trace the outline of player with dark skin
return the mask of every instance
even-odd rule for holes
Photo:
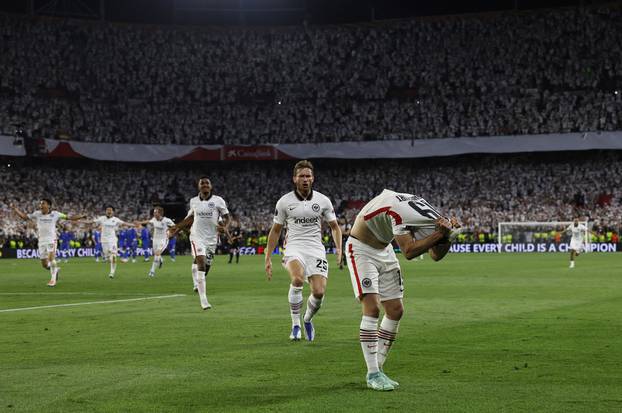
[[[200,199],[207,199],[211,196],[212,188],[211,181],[207,178],[201,178],[197,183]],[[169,229],[168,234],[169,238],[170,238],[177,234],[180,230],[184,230],[190,228],[194,222],[194,216],[190,215],[179,223]],[[200,255],[195,258],[194,263],[198,265],[199,271],[209,272],[210,267],[206,265],[205,255]],[[230,218],[228,214],[222,216],[223,223],[218,225],[217,228],[218,232],[225,233],[229,237],[228,228]]]

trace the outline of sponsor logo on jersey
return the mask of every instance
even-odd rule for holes
[[[295,224],[314,224],[318,222],[319,221],[319,217],[305,217],[301,218],[295,218],[294,221]]]
[[[196,214],[198,217],[205,218],[210,218],[213,216],[213,212],[211,211],[197,211]]]

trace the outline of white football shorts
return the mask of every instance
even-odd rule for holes
[[[308,278],[313,275],[319,275],[325,278],[328,278],[328,263],[326,259],[326,255],[319,256],[318,252],[311,254],[307,254],[296,248],[286,248],[282,261],[282,265],[286,267],[288,263],[294,260],[299,262],[303,266],[305,279],[308,283]]]
[[[358,300],[365,294],[379,294],[381,301],[403,298],[404,285],[399,262],[391,244],[383,249],[377,249],[369,246],[350,236],[346,243],[346,260],[350,273],[353,290],[355,296]]]
[[[191,236],[190,238],[191,248],[193,258],[196,258],[198,256],[205,256],[206,265],[211,265],[216,249],[216,245],[199,239]]]
[[[38,242],[38,251],[40,259],[48,259],[50,253],[55,254],[52,256],[55,256],[56,252],[56,241],[48,242],[43,241],[45,242]]]

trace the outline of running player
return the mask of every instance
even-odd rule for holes
[[[574,223],[567,227],[565,231],[571,233],[571,239],[569,248],[570,250],[570,263],[569,268],[575,268],[575,257],[579,255],[583,251],[585,243],[584,240],[584,235],[588,230],[585,224],[579,222],[579,220],[575,218]]]
[[[301,339],[300,313],[303,302],[303,290],[304,280],[310,284],[311,292],[308,298],[306,311],[303,319],[307,341],[314,341],[315,331],[312,319],[321,307],[325,293],[328,274],[328,263],[326,259],[326,250],[322,242],[322,221],[326,221],[330,226],[333,239],[336,246],[337,264],[341,261],[341,234],[330,198],[312,189],[314,178],[313,164],[305,159],[295,164],[293,172],[293,181],[295,189],[281,197],[277,203],[272,227],[269,233],[265,256],[265,269],[268,280],[272,280],[272,268],[271,255],[277,245],[283,226],[287,225],[286,247],[283,258],[283,264],[289,274],[291,281],[288,296],[292,325],[290,340],[297,341]]]
[[[154,227],[153,236],[153,250],[154,256],[152,265],[148,275],[150,277],[154,277],[156,268],[162,268],[162,259],[161,255],[166,248],[168,244],[167,232],[168,228],[174,226],[174,222],[170,219],[164,216],[164,209],[158,205],[153,211],[153,219],[142,221],[138,221],[137,224],[143,225],[150,224]]]
[[[386,190],[366,204],[357,216],[346,244],[347,261],[355,297],[362,303],[362,320],[360,326],[360,342],[367,368],[367,386],[375,390],[387,391],[396,389],[399,385],[384,374],[383,369],[388,353],[397,334],[399,322],[403,314],[402,300],[404,287],[400,266],[391,242],[396,241],[403,255],[409,260],[427,251],[432,259],[437,261],[443,258],[449,250],[451,239],[457,235],[459,224],[455,217],[450,221],[440,215],[438,211],[419,196]],[[385,313],[378,329],[378,324],[381,305]]]
[[[105,216],[101,216],[92,222],[98,224],[101,228],[102,250],[104,257],[110,261],[110,269],[109,278],[114,278],[117,264],[116,259],[118,252],[118,246],[117,231],[120,226],[132,226],[132,224],[124,221],[114,216],[115,209],[111,206],[108,206],[105,211]]]
[[[184,220],[169,229],[169,237],[175,236],[178,231],[186,228],[191,225],[190,234],[191,249],[194,260],[192,268],[193,280],[200,297],[201,307],[206,310],[211,308],[206,292],[205,276],[209,272],[218,239],[218,232],[228,233],[229,217],[229,212],[223,198],[212,194],[212,185],[209,177],[201,177],[198,181],[199,194],[190,200],[189,212]]]
[[[84,217],[82,215],[68,216],[55,210],[51,210],[52,203],[50,199],[44,198],[40,201],[39,210],[29,214],[23,212],[13,205],[9,205],[22,220],[31,220],[36,222],[38,243],[38,251],[41,262],[43,268],[50,271],[51,278],[47,285],[54,288],[57,282],[60,268],[57,264],[56,259],[57,234],[56,225],[59,220],[68,220],[75,221]]]

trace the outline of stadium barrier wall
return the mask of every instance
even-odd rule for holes
[[[533,135],[521,135],[399,140],[388,140],[307,144],[270,144],[254,146],[234,145],[154,145],[98,143],[44,139],[47,156],[53,158],[82,158],[106,161],[133,162],[153,162],[173,160],[194,161],[278,160],[316,158],[351,159],[390,158],[418,158],[459,155],[477,153],[500,153],[574,151],[602,149],[607,150],[622,150],[622,131]],[[24,146],[13,145],[14,138],[10,136],[0,136],[0,155],[13,156],[25,156]]]
[[[560,252],[564,253],[569,252],[569,243],[511,243],[503,244],[490,243],[486,244],[470,243],[465,244],[453,244],[450,248],[450,252],[457,253],[488,253],[511,252],[528,252],[539,253]],[[588,248],[590,252],[617,252],[622,251],[622,244],[608,243],[591,243]]]

